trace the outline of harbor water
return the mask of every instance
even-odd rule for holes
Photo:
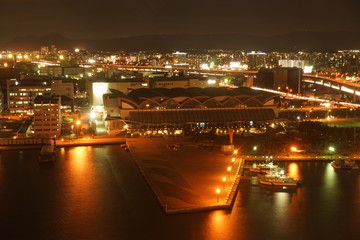
[[[165,215],[147,184],[128,153],[117,144],[108,146],[59,148],[56,153],[57,161],[53,163],[38,163],[38,149],[30,150],[2,151],[0,157],[0,238],[5,240],[18,239],[58,240],[75,239],[117,240],[136,239],[244,239],[360,239],[360,170],[334,170],[328,162],[307,161],[301,162],[277,162],[292,177],[303,180],[302,187],[290,189],[277,189],[259,186],[256,180],[245,180],[241,182],[235,203],[231,210],[224,210],[172,215]]]

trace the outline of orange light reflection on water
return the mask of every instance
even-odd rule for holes
[[[302,179],[301,175],[299,171],[299,168],[298,163],[290,163],[288,166],[288,168],[287,175],[297,180],[301,180]]]
[[[86,162],[86,159],[88,159],[88,153],[90,149],[89,147],[77,147],[69,151],[70,163],[71,170],[74,172],[76,172],[79,174],[84,170]]]
[[[92,154],[92,147],[76,147],[69,150],[66,155],[66,161],[68,162],[69,176],[68,180],[71,187],[71,194],[69,199],[70,203],[73,207],[72,218],[72,222],[85,226],[96,226],[97,217],[93,217],[99,215],[99,202],[100,200],[98,196],[99,183],[97,173],[93,167]],[[77,229],[77,231],[84,231],[84,229]]]
[[[230,215],[224,211],[215,211],[209,214],[209,220],[207,224],[209,226],[205,227],[210,234],[206,234],[207,236],[211,236],[211,237],[207,239],[230,239],[229,222],[229,217]]]

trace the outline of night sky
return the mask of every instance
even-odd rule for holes
[[[8,41],[17,36],[35,35],[39,36],[56,33],[72,38],[92,38],[97,39],[149,34],[200,33],[240,33],[260,35],[271,35],[287,33],[297,31],[360,31],[360,0],[222,0],[218,1],[210,0],[133,0],[129,1],[113,0],[0,0],[0,42]]]

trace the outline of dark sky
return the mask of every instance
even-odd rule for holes
[[[177,33],[244,33],[260,35],[271,35],[299,31],[360,31],[360,0],[217,0],[117,0],[0,0],[0,43],[17,36],[36,35],[40,36],[54,33],[58,33],[71,38],[98,38],[119,37],[135,35]]]

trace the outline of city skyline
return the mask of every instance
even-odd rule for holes
[[[101,4],[97,1],[52,1],[37,0],[33,1],[21,0],[16,2],[5,0],[2,4],[2,13],[0,19],[0,28],[1,34],[0,43],[4,43],[16,37],[30,35],[41,36],[56,33],[75,39],[82,38],[98,39],[123,37],[154,34],[229,34],[238,33],[265,36],[278,35],[301,31],[320,31],[325,32],[348,31],[354,31],[360,27],[360,18],[357,13],[360,3],[354,0],[346,0],[341,2],[333,3],[324,0],[312,1],[307,0],[291,2],[281,0],[274,2],[260,0],[255,2],[241,1],[228,1],[219,3],[211,1],[201,1],[191,2],[187,0],[176,3],[165,0],[150,1],[140,0],[135,3],[111,1]]]

